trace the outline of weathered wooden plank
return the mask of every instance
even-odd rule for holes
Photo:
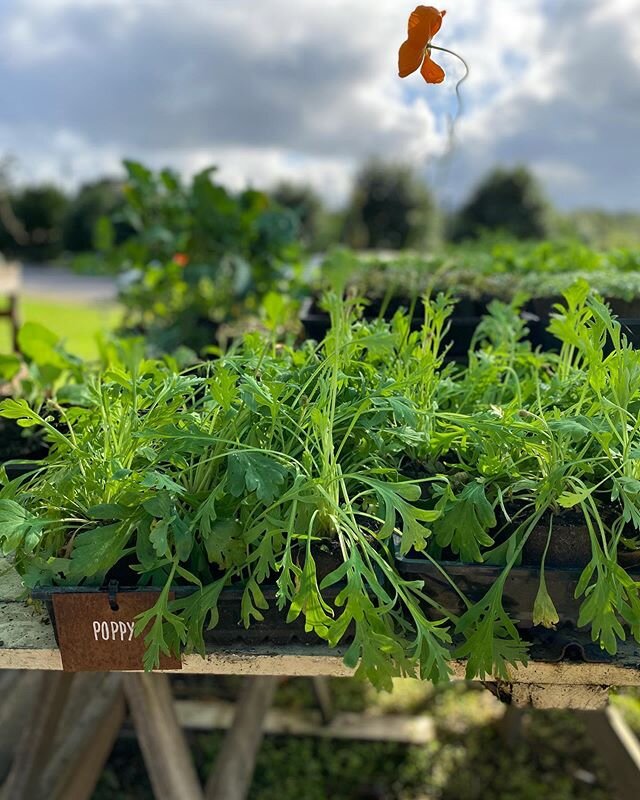
[[[203,794],[183,731],[177,720],[169,681],[165,675],[128,673],[122,677],[125,693],[156,800],[203,800]]]
[[[314,676],[312,679],[313,693],[324,723],[327,724],[335,717],[335,711],[331,689],[328,678],[320,676]]]
[[[617,709],[610,707],[605,712],[588,711],[580,713],[580,718],[584,721],[587,731],[599,754],[608,767],[616,794],[616,800],[637,800],[640,786],[640,743]]]
[[[20,735],[26,720],[30,718],[37,696],[41,675],[36,672],[18,672],[8,671],[0,674],[0,784],[4,781],[11,765]],[[6,679],[2,680],[5,675]]]
[[[547,684],[524,683],[513,685],[502,685],[500,696],[505,700],[508,696],[512,705],[520,708],[531,707],[541,709],[597,710],[605,708],[608,702],[609,689],[607,685],[591,684],[580,684],[576,681],[572,684],[551,683]]]
[[[264,735],[264,720],[272,704],[279,678],[263,676],[245,678],[237,701],[233,722],[227,733],[220,751],[216,759],[206,786],[206,800],[245,800],[249,792],[257,758]]]
[[[62,665],[53,630],[44,612],[25,602],[6,600],[0,600],[0,669],[61,670]],[[11,577],[3,575],[2,581]],[[6,593],[7,587],[2,584],[2,588]]]
[[[78,678],[68,704],[68,710],[63,719],[56,742],[56,747],[44,772],[42,785],[47,787],[47,800],[90,800],[124,721],[126,712],[121,676],[115,673],[106,675],[97,673],[78,677],[85,678],[82,687]]]
[[[341,650],[331,651],[322,646],[308,646],[294,645],[282,647],[269,646],[251,647],[238,645],[211,649],[205,658],[195,655],[186,655],[183,660],[183,673],[203,674],[316,676],[348,677],[354,672],[343,664]],[[0,669],[60,670],[62,665],[51,627],[33,609],[17,604],[0,604]],[[531,662],[527,665],[511,669],[512,683],[547,685],[640,686],[640,667],[633,668],[610,663],[589,663],[571,662],[557,663]],[[452,662],[453,678],[463,679],[465,667],[463,663]]]
[[[329,739],[396,742],[419,745],[428,743],[434,739],[437,728],[432,718],[424,715],[416,716],[393,714],[380,715],[343,712],[335,713],[330,722],[325,722],[321,712],[317,710],[300,712],[271,708],[264,717],[263,730],[265,734],[303,736]],[[235,714],[235,706],[232,702],[217,700],[176,700],[175,705],[179,723],[187,729],[202,731],[223,730],[231,727]]]
[[[42,675],[36,703],[27,724],[23,726],[15,757],[8,775],[0,793],[1,800],[39,800],[48,795],[42,793],[41,784],[42,774],[52,749],[60,720],[68,698],[73,676],[63,673]]]
[[[346,677],[354,674],[342,661],[343,651],[339,649],[332,651],[321,645],[307,646],[303,645],[250,647],[239,644],[209,649],[206,658],[195,655],[184,655],[182,673],[244,675],[331,676]],[[7,572],[7,563],[0,558],[0,669],[60,670],[62,666],[52,627],[42,609],[17,599],[23,590],[16,576]],[[637,646],[627,642],[620,647],[620,661],[613,663],[584,663],[573,661],[560,663],[530,662],[526,665],[511,669],[511,682],[521,684],[579,686],[640,686],[640,659]],[[461,662],[452,662],[453,678],[461,679],[465,678],[465,665]]]

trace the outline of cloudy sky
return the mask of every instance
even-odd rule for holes
[[[451,56],[436,54],[449,75],[442,86],[426,86],[417,75],[402,81],[397,77],[397,49],[405,35],[407,16],[416,3],[395,0],[0,0],[0,154],[15,156],[21,180],[57,180],[69,186],[103,173],[117,173],[121,157],[137,157],[155,166],[170,164],[187,173],[216,162],[229,185],[268,185],[283,177],[310,181],[334,203],[343,199],[356,164],[372,155],[408,160],[432,179],[445,203],[456,203],[483,172],[496,163],[528,162],[541,178],[552,198],[562,207],[600,206],[612,209],[640,208],[640,0],[451,0],[437,44],[460,52],[472,70],[462,89],[464,105],[451,142],[448,122],[456,110],[454,86],[463,69]]]

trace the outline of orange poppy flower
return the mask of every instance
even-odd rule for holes
[[[399,74],[402,79],[413,73],[422,65],[421,74],[427,83],[437,84],[443,82],[445,75],[444,70],[431,59],[431,52],[430,48],[431,40],[440,29],[446,11],[438,11],[434,6],[418,6],[409,18],[408,31],[408,39],[401,45],[399,53]]]
[[[189,256],[184,253],[176,253],[172,259],[175,264],[180,267],[184,268],[188,265],[189,261]]]

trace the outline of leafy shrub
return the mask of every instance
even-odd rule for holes
[[[316,192],[308,185],[284,181],[276,185],[270,195],[280,208],[291,210],[297,220],[302,241],[309,247],[316,248],[321,239],[326,213],[322,200]]]
[[[127,274],[122,283],[121,298],[125,306],[127,327],[147,333],[160,350],[170,350],[181,345],[197,349],[214,341],[218,325],[258,314],[261,301],[269,291],[288,288],[299,268],[298,228],[294,213],[278,207],[264,194],[249,189],[236,196],[213,180],[214,169],[208,169],[196,175],[187,185],[173,172],[165,170],[155,174],[138,163],[126,162],[128,180],[125,189],[126,206],[115,217],[116,224],[126,223],[136,233],[118,246],[113,244],[108,228],[102,230],[103,248],[101,258]]]
[[[388,249],[399,250],[409,247],[421,248],[432,244],[437,237],[438,215],[435,203],[426,185],[406,166],[374,161],[365,165],[356,177],[351,199],[345,214],[344,240],[351,246],[361,249]]]
[[[477,187],[468,201],[453,218],[451,237],[453,241],[477,238],[487,232],[497,232],[520,239],[542,239],[549,233],[549,208],[538,183],[532,174],[523,166],[511,170],[497,169],[490,173]]]
[[[107,238],[113,240],[115,244],[120,244],[134,232],[128,224],[121,222],[112,227],[107,218],[121,211],[124,201],[123,188],[120,182],[106,179],[82,186],[71,201],[64,219],[62,233],[65,250],[72,253],[86,253],[103,244],[100,237],[104,234],[106,226],[108,231]]]
[[[69,203],[67,196],[57,187],[49,185],[27,187],[13,191],[7,199],[12,224],[7,228],[8,221],[5,207],[0,224],[0,250],[11,256],[27,260],[42,261],[54,259],[63,253],[62,225]]]

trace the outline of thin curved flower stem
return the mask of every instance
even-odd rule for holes
[[[460,87],[467,79],[470,73],[470,69],[468,64],[464,58],[454,51],[446,48],[429,43],[427,49],[428,51],[433,50],[444,52],[453,56],[459,60],[463,65],[465,69],[465,73],[462,77],[456,84],[455,91],[458,103],[458,111],[456,118],[458,117],[462,109],[462,98],[460,92]]]

